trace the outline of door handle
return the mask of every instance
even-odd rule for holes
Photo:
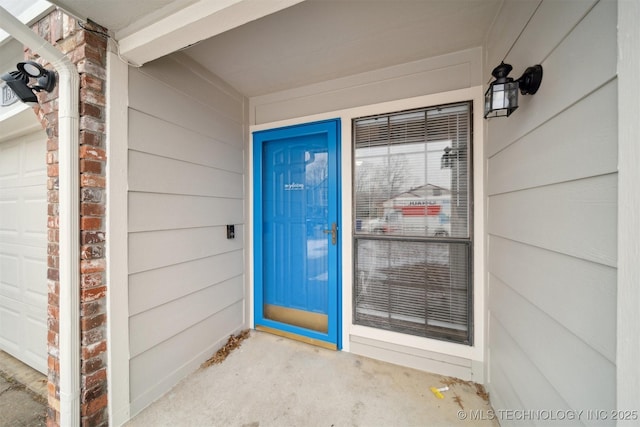
[[[334,245],[338,244],[337,243],[337,223],[335,222],[333,222],[331,228],[332,229],[326,229],[322,231],[326,234],[331,234],[331,243]]]

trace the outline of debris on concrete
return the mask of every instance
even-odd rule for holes
[[[450,387],[446,386],[444,387],[438,388],[434,387],[430,387],[430,389],[438,399],[444,399],[444,395],[441,393],[444,391],[448,391]]]
[[[457,394],[454,391],[453,395],[454,393],[453,401],[457,403],[462,410],[464,410],[464,406],[463,406],[461,397]]]
[[[489,404],[489,395],[488,393],[482,384],[475,383],[471,381],[466,381],[458,378],[450,377],[446,377],[440,381],[447,387],[453,389],[453,401],[463,410],[465,410],[462,399],[455,391],[456,388],[466,394],[474,392],[480,398],[485,402]]]
[[[475,383],[471,381],[466,381],[458,378],[450,377],[446,377],[440,382],[449,387],[458,386],[463,387],[467,389],[475,390],[476,395],[482,399],[486,402],[489,402],[489,394],[486,390],[482,384]]]
[[[225,360],[230,353],[241,345],[242,341],[249,337],[249,331],[248,329],[241,332],[237,335],[231,335],[228,340],[226,344],[221,348],[209,359],[202,364],[202,368],[208,367],[214,364],[218,364]]]
[[[483,385],[475,383],[476,391],[476,395],[483,399],[485,402],[489,402],[489,394],[486,390]]]

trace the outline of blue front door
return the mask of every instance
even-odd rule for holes
[[[339,238],[339,179],[338,174],[339,120],[332,120],[257,132],[253,133],[254,153],[254,185],[255,323],[257,328],[331,348],[339,348],[339,276],[338,272]]]

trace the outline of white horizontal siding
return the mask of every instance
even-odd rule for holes
[[[490,198],[490,214],[488,220],[488,230],[490,234],[521,242],[615,267],[617,248],[617,222],[616,218],[617,206],[617,174],[607,175],[497,195]]]
[[[616,313],[616,269],[606,266],[509,240],[491,236],[488,248],[492,254],[489,267],[492,275],[505,283],[509,283],[513,290],[546,314],[554,319],[612,362],[615,362],[615,352],[616,336],[609,332],[615,329]],[[546,268],[538,268],[542,264]]]
[[[244,298],[244,98],[182,55],[175,55],[130,71],[130,86],[128,174],[128,233],[130,386],[131,414],[135,414],[161,395],[215,352],[229,336],[244,326]],[[236,226],[236,239],[225,238],[228,223]]]
[[[509,192],[616,172],[617,168],[617,151],[615,146],[617,138],[617,126],[616,115],[609,113],[616,110],[617,96],[617,82],[612,81],[571,108],[554,117],[545,125],[534,130],[495,155],[489,160],[488,195],[494,195]]]
[[[516,37],[526,25],[532,14],[540,3],[540,0],[521,0],[519,1],[506,1],[502,2],[501,8],[488,33],[485,45],[485,60],[483,68],[483,83],[487,83],[493,79],[491,72],[505,57],[509,51]]]
[[[194,371],[206,360],[225,344],[229,335],[237,332],[246,326],[241,320],[243,315],[243,303],[239,302],[192,326],[183,332],[174,336],[154,347],[152,351],[145,352],[131,360],[130,369],[131,414],[133,416],[171,389],[175,384]]]
[[[536,395],[543,395],[555,390],[570,407],[577,410],[605,408],[610,409],[615,407],[615,364],[591,348],[560,324],[523,298],[496,277],[492,276],[489,278],[490,288],[492,317],[498,321],[504,330],[519,347],[523,357],[527,357],[536,368],[521,376],[522,380],[526,382],[526,389],[531,387],[531,381],[541,381],[537,376],[543,376],[551,385],[534,391]],[[537,402],[522,399],[527,409],[556,409],[558,404],[549,401],[544,407],[536,408]],[[507,339],[496,330],[496,338]],[[518,383],[516,389],[525,388],[522,383]]]
[[[539,90],[534,96],[520,96],[520,106],[511,119],[491,120],[488,155],[492,156],[505,147],[544,123],[614,78],[616,73],[616,1],[605,0],[598,3],[589,14],[571,31],[571,27],[565,27],[569,34],[563,39],[554,41],[547,40],[541,57],[527,56],[524,63],[512,64],[520,70],[514,70],[513,76],[518,77],[525,67],[539,63],[544,67],[543,80]],[[529,51],[531,47],[519,43],[514,46],[512,52]],[[539,31],[544,33],[545,28],[535,28],[529,25],[526,32]],[[570,2],[581,9],[581,2]],[[544,2],[552,5],[563,2]],[[511,61],[510,55],[505,62]]]
[[[130,191],[139,192],[176,194],[196,196],[231,198],[243,197],[243,186],[242,173],[227,171],[169,158],[133,151],[129,151],[129,171]]]
[[[129,196],[129,222],[130,232],[162,230],[199,227],[205,227],[228,224],[237,224],[243,222],[243,201],[240,197],[233,199],[170,194],[146,193],[137,193],[131,192]]]
[[[551,409],[560,411],[571,409],[568,404],[539,369],[537,365],[529,358],[524,350],[505,328],[501,321],[492,316],[490,320],[492,328],[492,338],[491,342],[492,348],[491,372],[493,377],[504,385],[496,397],[492,392],[491,399],[493,404],[500,403],[499,408],[504,408],[524,410],[536,410]],[[528,387],[521,387],[525,382]]]
[[[239,148],[243,147],[242,118],[231,118],[221,114],[214,108],[186,95],[178,89],[169,85],[165,82],[150,77],[141,71],[132,71],[129,77],[130,90],[129,94],[130,108],[167,122],[207,136],[211,138]],[[206,84],[206,82],[189,80],[174,82],[177,86],[181,85]],[[179,143],[179,139],[173,142]]]
[[[242,224],[235,227],[236,239],[226,239],[226,226],[190,228],[135,233],[131,233],[129,237],[129,248],[134,254],[129,261],[129,273],[133,274],[161,268],[168,266],[235,252],[242,250],[244,233]],[[170,251],[165,249],[171,247]]]
[[[521,96],[520,108],[510,117],[488,121],[487,151],[489,320],[489,388],[495,409],[556,410],[610,410],[615,408],[616,351],[617,217],[618,196],[617,165],[616,1],[522,2],[507,0],[489,35],[485,76],[503,58],[514,66],[513,76],[517,78],[525,67],[538,63],[545,67],[542,85],[535,96]],[[501,420],[501,425],[512,425],[512,420]],[[541,420],[531,420],[526,424],[537,425]],[[589,423],[585,415],[578,423]]]
[[[573,0],[553,1],[525,0],[528,5],[520,8],[519,23],[510,15],[501,15],[508,16],[509,25],[516,24],[518,33],[527,24],[527,30],[519,38],[509,53],[508,61],[514,68],[513,77],[519,76],[525,68],[533,64],[529,63],[532,59],[541,62],[550,54],[550,48],[560,43],[569,33],[568,31],[578,24],[591,9],[598,0]],[[506,54],[513,42],[512,38],[499,36],[502,44],[501,49],[491,49],[488,61],[488,66],[495,67]],[[528,19],[537,7],[536,12],[528,24]],[[514,2],[506,2],[505,7],[510,7]],[[516,9],[512,10],[517,13]]]
[[[130,330],[132,335],[136,336],[136,340],[132,340],[130,348],[131,356],[134,357],[147,351],[171,337],[179,334],[196,324],[211,316],[211,313],[218,313],[224,309],[242,300],[243,296],[242,275],[234,278],[185,296],[141,313],[130,318]]]
[[[129,110],[129,117],[130,128],[129,135],[129,149],[145,153],[151,153],[156,155],[237,173],[242,173],[244,169],[243,147],[237,147],[172,123],[167,122],[139,111]]]
[[[139,273],[131,274],[129,280],[130,314],[135,315],[197,291],[213,286],[222,281],[228,280],[244,273],[244,266],[242,258],[235,252],[228,252],[213,256],[161,267]],[[191,277],[187,282],[184,277]],[[176,286],[179,282],[180,286]]]
[[[198,102],[204,106],[216,110],[217,114],[227,117],[235,121],[242,117],[243,111],[243,97],[226,83],[186,55],[182,53],[176,53],[159,59],[144,65],[145,72],[153,75],[156,79],[169,85],[177,87],[191,102]],[[192,84],[178,84],[189,80]]]

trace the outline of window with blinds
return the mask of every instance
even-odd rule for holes
[[[354,119],[354,238],[355,242],[354,323],[409,334],[470,344],[472,335],[471,314],[472,217],[471,204],[471,102],[461,103]]]

